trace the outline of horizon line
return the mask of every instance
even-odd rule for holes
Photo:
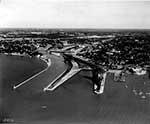
[[[62,28],[57,28],[59,27],[53,28],[47,28],[43,27],[45,28],[37,27],[0,27],[0,30],[5,29],[54,29],[52,30],[56,29],[63,30],[72,29],[77,30],[75,29],[81,30],[79,29],[83,30],[81,29],[86,30],[150,30],[150,28],[81,28],[83,27],[79,28],[81,27],[73,28],[64,28],[66,27]]]

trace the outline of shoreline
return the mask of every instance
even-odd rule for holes
[[[44,57],[37,57],[35,55],[34,58],[44,61],[43,62],[47,64],[47,67],[46,68],[50,66],[51,64],[51,60]],[[5,54],[1,53],[0,54],[0,55],[13,56],[25,57],[29,58],[33,58],[33,57],[27,56],[29,55],[16,54],[7,54],[3,53]]]
[[[71,61],[67,63],[68,67],[67,69],[58,76],[48,85],[42,90],[45,91],[52,91],[59,87],[59,86],[69,79],[74,76],[75,73],[73,72],[77,71],[76,68],[78,65]],[[78,72],[81,70],[80,68]]]
[[[14,90],[18,88],[26,83],[34,78],[48,70],[48,69],[51,65],[51,59],[47,59],[47,56],[39,58],[39,59],[43,61],[47,64],[47,67],[41,71],[35,74],[29,78],[15,86],[13,86],[13,88]]]
[[[47,70],[51,65],[51,59],[46,56],[40,58],[36,57],[34,58],[38,59],[43,62],[46,63],[47,67],[45,68],[39,72],[38,72],[30,77],[19,83],[18,84],[18,85],[13,86],[13,88],[14,90],[18,88],[29,81],[41,74],[46,71],[47,71]],[[0,54],[0,55],[11,56],[24,57],[31,58],[28,56],[24,56],[17,54],[19,55],[2,54]]]

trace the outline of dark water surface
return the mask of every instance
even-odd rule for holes
[[[50,124],[48,123],[57,124],[74,124],[78,123],[101,124],[150,124],[150,95],[148,95],[148,92],[150,92],[150,81],[147,75],[140,76],[130,75],[126,75],[126,82],[122,83],[113,81],[113,75],[108,73],[104,92],[100,97],[92,93],[92,81],[86,76],[91,76],[90,72],[82,72],[69,80],[59,88],[52,92],[43,92],[43,88],[58,75],[66,69],[66,66],[60,58],[51,55],[52,65],[48,71],[36,78],[30,81],[16,90],[11,89],[12,84],[23,79],[17,79],[13,77],[21,74],[21,70],[12,68],[16,66],[12,59],[8,60],[7,64],[0,65],[0,80],[1,78],[0,87],[0,111],[1,123],[3,119],[3,121],[14,122],[18,124],[22,123],[39,124]],[[142,99],[142,95],[137,94],[132,90],[136,90],[137,93],[142,92],[141,94],[147,94],[146,97]],[[35,68],[23,67],[28,71]],[[17,64],[20,68],[27,62],[23,62],[23,64]],[[12,63],[14,65],[11,68]],[[6,67],[3,65],[7,65]],[[11,75],[14,74],[14,76]]]

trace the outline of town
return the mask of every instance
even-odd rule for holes
[[[149,42],[150,34],[149,30],[90,30],[76,29],[72,30],[66,29],[17,29],[9,30],[11,29],[0,30],[0,54],[1,58],[0,60],[2,71],[2,83],[0,101],[2,98],[2,103],[0,103],[0,123],[17,123],[29,119],[29,121],[35,121],[36,119],[42,117],[45,121],[45,117],[49,121],[54,118],[57,118],[61,120],[62,117],[72,121],[71,114],[73,114],[73,119],[80,119],[78,113],[82,113],[83,119],[89,119],[90,121],[98,118],[106,112],[108,115],[109,111],[116,111],[116,115],[112,112],[110,116],[106,116],[106,118],[118,118],[118,116],[122,116],[132,120],[130,113],[134,117],[142,111],[144,115],[139,118],[145,118],[150,114],[146,114],[149,112],[150,84],[149,82],[150,78],[150,46]],[[63,115],[64,111],[66,111],[67,115]],[[29,113],[33,113],[31,117]]]
[[[140,32],[132,31],[124,31],[117,33],[119,32],[111,31],[101,32],[91,31],[87,32],[83,31],[75,31],[70,32],[66,30],[64,31],[55,30],[53,31],[49,31],[47,30],[43,32],[29,30],[28,32],[26,31],[17,31],[11,32],[3,31],[0,36],[0,53],[2,53],[12,55],[18,54],[22,56],[37,56],[42,54],[41,50],[46,50],[48,51],[56,49],[62,49],[66,46],[73,45],[77,46],[77,48],[82,47],[83,49],[78,52],[77,55],[78,56],[96,64],[101,65],[107,70],[117,69],[117,70],[125,69],[123,70],[128,69],[129,71],[134,73],[135,68],[142,68],[139,70],[147,70],[147,72],[150,72],[149,66],[150,64],[150,50],[149,52],[150,47],[149,40],[150,35],[147,30],[146,32],[138,31]]]

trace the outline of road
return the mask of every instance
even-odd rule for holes
[[[82,72],[77,75],[73,77],[61,86],[56,89],[58,90],[53,91],[43,92],[41,87],[44,87],[47,82],[52,78],[48,73],[42,75],[38,78],[33,80],[27,84],[22,86],[18,90],[10,92],[5,99],[5,105],[3,105],[3,114],[5,118],[12,120],[16,123],[43,124],[47,124],[51,123],[56,124],[73,124],[77,123],[96,124],[149,124],[150,120],[149,116],[150,114],[150,96],[146,94],[146,98],[142,98],[140,95],[136,95],[133,91],[134,89],[138,90],[142,90],[144,92],[150,92],[150,82],[147,75],[141,76],[127,75],[126,82],[122,83],[113,81],[113,74],[107,74],[104,92],[101,96],[95,95],[92,91],[92,81],[90,80],[91,72]],[[56,74],[60,68],[59,66],[63,64],[61,59],[60,61],[57,57],[52,61],[57,64],[49,70]],[[48,79],[46,79],[47,75],[50,76]],[[144,84],[140,82],[145,82]]]

